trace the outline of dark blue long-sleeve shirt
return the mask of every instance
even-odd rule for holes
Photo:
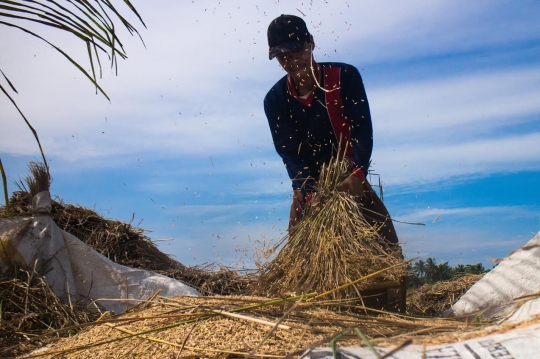
[[[346,150],[353,163],[354,168],[361,168],[367,175],[373,144],[371,118],[368,101],[360,73],[354,66],[342,63],[329,63],[319,63],[323,71],[321,86],[331,91],[328,93],[317,87],[306,100],[298,97],[290,79],[287,74],[277,82],[267,94],[264,100],[264,108],[269,124],[276,151],[282,158],[292,182],[293,189],[301,188],[307,192],[312,190],[313,180],[318,178],[321,165],[337,155],[337,146],[340,138],[351,145]]]

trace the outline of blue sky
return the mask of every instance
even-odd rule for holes
[[[287,224],[291,190],[287,174],[273,147],[262,105],[265,93],[284,73],[276,62],[267,60],[266,28],[272,19],[283,13],[303,16],[314,36],[316,61],[345,61],[361,69],[372,113],[374,129],[373,171],[384,184],[384,200],[392,216],[399,221],[426,223],[422,226],[395,224],[407,257],[435,258],[438,262],[449,261],[451,265],[481,262],[490,269],[488,258],[502,257],[534,236],[540,229],[540,5],[538,1],[286,1],[162,1],[133,1],[148,27],[138,26],[146,47],[135,37],[123,34],[128,59],[119,63],[118,77],[105,65],[100,83],[112,100],[96,95],[93,86],[52,48],[14,29],[0,27],[0,67],[20,92],[14,98],[38,132],[51,167],[52,193],[67,202],[93,208],[106,217],[127,221],[146,229],[162,250],[187,265],[215,262],[252,267],[258,251],[282,237]],[[38,148],[24,122],[5,98],[1,97],[0,155],[10,180],[9,191],[17,189],[12,181],[25,176],[28,161],[39,159]],[[44,35],[86,65],[86,48],[68,36],[47,29]]]

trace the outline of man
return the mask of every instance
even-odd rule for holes
[[[350,193],[360,202],[364,216],[373,225],[383,224],[379,234],[390,243],[397,243],[398,239],[387,209],[375,193],[366,178],[368,171],[373,144],[371,119],[368,101],[360,74],[354,66],[337,62],[317,63],[314,59],[312,52],[315,47],[313,36],[308,32],[306,24],[301,18],[291,15],[281,15],[270,23],[268,29],[269,59],[275,58],[288,74],[277,82],[267,94],[264,100],[264,107],[277,153],[281,156],[292,181],[293,193],[289,224],[289,231],[301,219],[305,208],[311,197],[314,181],[318,178],[321,166],[337,155],[337,146],[341,143],[340,155],[345,155],[352,161],[351,175],[336,186],[337,190]]]

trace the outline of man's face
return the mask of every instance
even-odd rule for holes
[[[289,52],[277,55],[276,57],[279,63],[288,74],[292,76],[300,76],[311,73],[310,69],[311,59],[311,43],[305,42],[303,46],[300,50],[293,52]]]

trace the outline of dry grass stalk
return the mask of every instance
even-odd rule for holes
[[[332,298],[337,299],[359,296],[360,291],[366,288],[370,283],[383,280],[398,281],[404,275],[405,267],[396,265],[403,262],[399,248],[389,249],[377,232],[378,228],[372,227],[363,216],[360,205],[353,197],[346,193],[336,191],[335,186],[350,174],[350,163],[346,160],[335,159],[327,165],[323,165],[314,195],[303,219],[274,248],[279,254],[263,268],[260,286],[265,292],[275,296],[288,292],[305,293],[314,291],[320,293],[328,291],[361,278],[373,272],[394,266],[391,270],[383,272],[380,276],[359,282],[344,289],[332,293]]]
[[[290,327],[285,325],[279,324],[265,320],[248,316],[242,315],[236,313],[232,313],[222,310],[213,310],[211,311],[220,315],[231,317],[254,322],[281,329],[286,329],[286,330],[290,329]]]
[[[33,197],[40,192],[49,191],[51,182],[51,178],[46,165],[42,163],[38,163],[31,161],[28,165],[28,169],[30,174],[25,177],[26,187],[21,179],[18,184],[21,189],[25,190],[27,185],[27,187],[31,197]]]
[[[0,276],[0,296],[1,300],[0,315],[0,356],[15,356],[36,348],[52,339],[57,338],[61,335],[72,334],[77,330],[73,329],[70,333],[57,333],[39,341],[33,341],[32,337],[53,332],[58,329],[74,326],[97,319],[96,314],[82,308],[68,306],[57,297],[43,279],[37,273],[11,268],[11,272]]]

